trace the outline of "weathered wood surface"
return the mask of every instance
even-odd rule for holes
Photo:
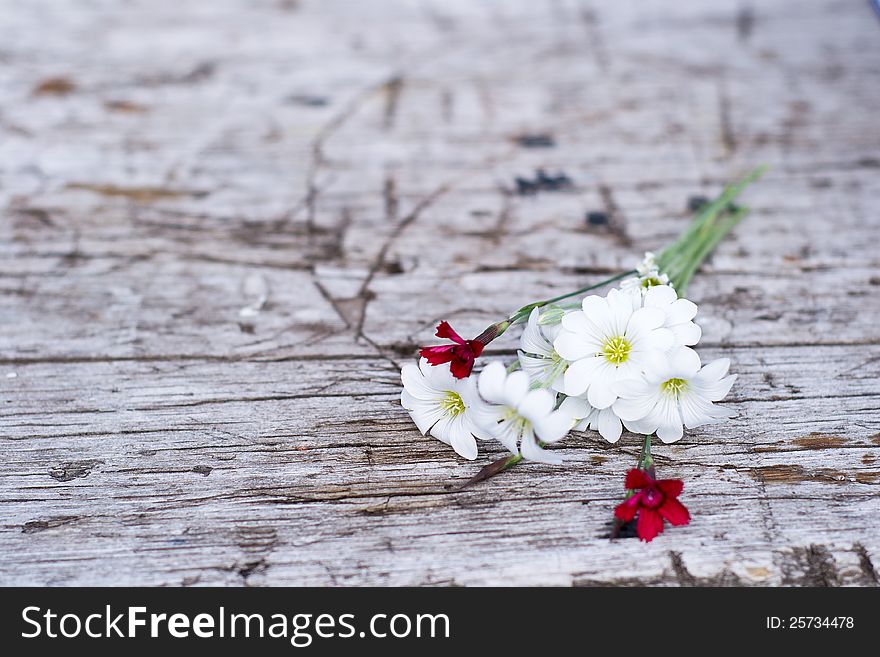
[[[877,585],[880,554],[880,257],[877,252],[880,200],[880,23],[865,2],[529,2],[157,1],[7,2],[0,13],[0,402],[0,510],[0,584],[612,584]],[[398,366],[444,317],[471,334],[530,299],[565,291],[625,265],[674,236],[688,220],[684,204],[761,162],[772,169],[746,196],[754,212],[697,278],[690,293],[701,305],[705,357],[729,356],[740,379],[731,396],[739,417],[718,429],[691,431],[680,444],[656,449],[662,474],[683,477],[694,522],[649,544],[601,538],[638,446],[634,436],[613,448],[591,434],[566,438],[563,469],[531,463],[463,493],[451,490],[501,451],[488,444],[476,465],[418,433],[399,404]],[[572,177],[572,189],[524,197],[511,194],[515,176],[530,176],[538,166]],[[611,226],[589,226],[583,216],[593,209],[610,213]],[[516,341],[506,336],[492,351],[509,359]],[[554,145],[536,148],[519,138],[547,135]]]

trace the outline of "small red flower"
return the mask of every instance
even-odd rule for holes
[[[632,469],[626,474],[625,487],[637,492],[615,508],[615,516],[624,523],[632,521],[638,515],[636,531],[640,539],[649,542],[664,530],[664,519],[674,526],[681,526],[689,524],[690,516],[686,507],[677,499],[683,489],[683,482],[677,479],[657,480],[647,472],[637,469]]]
[[[468,377],[472,370],[476,358],[480,356],[485,346],[480,340],[465,340],[454,331],[446,321],[441,321],[437,327],[436,336],[438,337],[452,340],[455,344],[451,345],[424,347],[419,352],[421,356],[427,359],[430,364],[434,366],[449,362],[451,371],[454,377],[460,379]]]

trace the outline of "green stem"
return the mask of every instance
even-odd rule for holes
[[[647,470],[653,467],[654,461],[651,452],[651,435],[646,435],[639,458],[637,467],[642,470]]]

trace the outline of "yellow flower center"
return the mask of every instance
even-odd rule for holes
[[[511,422],[515,433],[520,434],[521,435],[531,424],[527,419],[518,414],[515,408],[507,407],[506,412],[502,419],[502,422],[509,421]]]
[[[629,358],[632,347],[631,343],[623,337],[618,337],[610,338],[604,343],[601,354],[606,358],[606,360],[616,366],[625,363]]]
[[[655,286],[660,286],[664,284],[658,277],[650,276],[642,279],[641,284],[642,288],[649,289]]]
[[[679,378],[672,378],[661,384],[661,389],[667,394],[676,398],[677,398],[687,389],[687,381]]]
[[[447,391],[445,397],[440,402],[440,407],[443,409],[444,413],[454,417],[459,415],[465,411],[465,405],[460,395],[452,391]]]

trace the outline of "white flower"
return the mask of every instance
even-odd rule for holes
[[[573,423],[571,416],[559,410],[554,410],[556,396],[544,389],[529,390],[529,377],[525,372],[519,371],[508,374],[502,364],[496,361],[486,366],[479,376],[479,393],[490,405],[486,414],[481,413],[483,427],[502,443],[513,454],[522,453],[523,458],[556,464],[561,463],[562,459],[544,450],[538,445],[536,437],[546,444],[556,442],[567,434]]]
[[[566,397],[559,409],[569,414],[576,422],[573,429],[579,431],[591,430],[598,431],[603,438],[610,443],[616,443],[621,437],[623,428],[621,420],[613,410],[613,406],[605,409],[596,409],[583,397]]]
[[[528,375],[533,387],[548,388],[558,392],[563,392],[563,375],[568,366],[568,362],[561,358],[553,347],[553,340],[561,330],[561,324],[543,326],[538,322],[542,312],[536,307],[531,313],[527,324],[520,340],[519,361],[523,371]]]
[[[698,312],[698,308],[696,304],[684,298],[679,298],[674,289],[668,285],[658,285],[645,290],[643,298],[643,307],[662,309],[666,316],[663,326],[670,329],[673,333],[675,338],[675,346],[687,345],[692,346],[698,343],[702,334],[702,329],[692,321]]]
[[[640,380],[618,382],[617,389],[620,397],[614,405],[614,410],[631,432],[648,435],[655,432],[662,441],[668,443],[678,441],[683,436],[683,425],[692,428],[718,422],[732,416],[731,410],[712,404],[726,397],[737,376],[727,376],[730,364],[729,359],[719,359],[702,368],[699,357],[692,349],[680,348],[674,352],[663,367],[651,371]]]
[[[423,357],[417,365],[410,363],[403,366],[401,376],[404,388],[401,394],[401,405],[408,411],[423,436],[428,433],[452,447],[462,457],[473,461],[477,456],[477,447],[474,436],[484,439],[491,438],[490,434],[481,428],[474,418],[486,404],[478,397],[476,377],[457,379],[452,375],[448,364],[432,366]]]
[[[561,357],[572,362],[564,374],[565,394],[571,396],[585,395],[592,406],[601,410],[610,407],[618,397],[613,384],[620,380],[638,379],[647,368],[662,366],[665,354],[674,344],[674,334],[663,326],[667,315],[658,308],[634,308],[634,294],[612,289],[606,298],[590,295],[583,300],[582,310],[569,313],[562,319],[562,330],[554,341],[554,347]]]
[[[655,286],[671,286],[668,275],[660,273],[655,254],[651,252],[647,252],[643,260],[637,267],[638,276],[625,279],[621,284],[621,289],[629,291],[638,289],[643,294],[648,290]]]

